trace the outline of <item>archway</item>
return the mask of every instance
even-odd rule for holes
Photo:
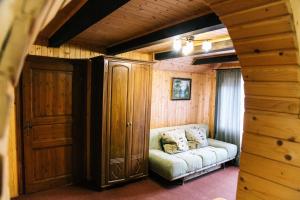
[[[233,42],[242,67],[243,76],[245,81],[245,104],[244,135],[237,195],[237,199],[300,199],[299,178],[295,178],[300,173],[300,164],[298,160],[300,153],[300,140],[298,135],[300,130],[299,110],[300,106],[300,75],[298,46],[299,42],[300,2],[296,0],[287,1],[265,0],[242,1],[234,0],[205,0],[227,27]]]
[[[297,175],[300,171],[300,139],[298,135],[300,128],[299,116],[300,112],[300,85],[299,52],[298,47],[300,43],[300,0],[254,0],[250,1],[232,0],[205,0],[218,15],[228,29],[231,36],[242,66],[243,74],[245,80],[246,106],[243,149],[237,199],[300,199],[299,189],[300,181]],[[6,166],[5,162],[7,134],[5,134],[7,128],[8,108],[12,101],[12,87],[17,81],[20,67],[29,46],[33,41],[40,26],[50,19],[45,15],[53,16],[64,2],[63,0],[56,4],[45,1],[28,1],[28,13],[18,7],[14,10],[3,2],[9,2],[4,0],[0,4],[1,11],[8,8],[6,18],[13,19],[15,15],[19,16],[17,23],[13,23],[13,20],[8,20],[7,29],[3,29],[6,34],[0,37],[1,66],[0,77],[1,86],[0,101],[0,170]],[[12,37],[6,44],[4,38],[14,31],[22,29],[29,30],[29,34],[24,34],[23,42],[13,43],[18,40]],[[7,184],[2,180],[8,180],[4,169],[3,177],[0,175],[2,181],[0,193],[3,199],[7,199]],[[12,49],[19,55],[12,57],[3,55]],[[13,58],[15,62],[13,66],[9,63]]]

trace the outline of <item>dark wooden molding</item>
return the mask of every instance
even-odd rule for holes
[[[168,38],[179,35],[188,34],[198,34],[224,28],[224,26],[216,14],[213,13],[195,18],[188,21],[183,22],[148,34],[119,44],[114,45],[106,49],[106,53],[109,55],[114,55],[134,50],[162,42]]]
[[[210,64],[217,63],[222,63],[227,62],[238,61],[238,56],[235,54],[232,54],[228,55],[223,55],[212,57],[196,58],[194,59],[193,64],[194,65]]]
[[[66,23],[51,36],[48,43],[50,47],[58,47],[62,44],[68,41],[80,33],[105,17],[129,1],[130,0],[120,0],[116,1],[108,0],[90,0],[81,7],[78,12],[73,15]]]
[[[18,189],[18,196],[24,194],[25,191],[24,186],[25,188],[24,179],[25,181],[24,177],[25,175],[23,172],[23,158],[24,160],[23,153],[23,148],[22,129],[22,86],[22,81],[19,81],[19,82],[16,88],[15,89],[15,109],[16,129],[16,143],[17,163],[17,169]]]
[[[154,59],[157,60],[163,60],[177,58],[184,57],[184,56],[181,52],[169,51],[168,52],[164,52],[156,53],[154,55]],[[227,47],[225,48],[213,50],[208,52],[209,54],[214,53],[218,53],[220,52],[234,50],[234,48],[232,47]],[[188,56],[200,55],[203,55],[208,54],[202,51],[200,52],[195,52]]]

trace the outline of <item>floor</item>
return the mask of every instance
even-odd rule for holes
[[[84,188],[73,186],[69,186],[43,192],[23,196],[15,199],[20,200],[97,200],[212,200],[216,198],[223,198],[227,200],[235,200],[235,195],[237,187],[237,181],[239,168],[231,166],[211,173],[207,175],[197,178],[187,182],[183,185],[173,184],[163,181],[159,178],[154,176],[124,186],[111,189],[100,192],[93,191]]]

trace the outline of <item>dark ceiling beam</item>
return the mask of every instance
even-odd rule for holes
[[[128,2],[130,0],[90,0],[81,7],[78,12],[73,15],[69,20],[50,37],[48,44],[51,47],[57,47],[68,41],[91,26],[105,17],[110,14],[117,9]]]
[[[216,42],[213,43],[213,49],[208,52],[204,52],[202,49],[202,45],[196,46],[195,45],[193,53],[188,56],[200,55],[204,55],[207,54],[216,53],[220,52],[233,50],[234,52],[234,49],[232,41],[229,39],[227,40]],[[177,52],[173,51],[166,51],[168,52],[164,52],[156,53],[154,55],[154,59],[157,60],[163,60],[177,58],[182,57],[184,56],[181,51]]]
[[[182,22],[178,24],[150,33],[119,44],[114,45],[106,49],[106,53],[109,55],[114,55],[134,50],[166,41],[168,38],[173,37],[178,35],[191,34],[198,34],[215,30],[220,29],[225,27],[219,19],[217,15],[213,13],[195,18],[188,21]]]
[[[236,54],[233,54],[229,55],[224,55],[212,57],[200,58],[195,58],[192,64],[195,65],[211,64],[218,63],[230,62],[234,61],[238,61],[238,58]]]
[[[159,61],[164,60],[178,58],[183,57],[185,56],[181,53],[179,52],[169,51],[167,52],[155,53],[154,55],[154,59]],[[227,51],[234,50],[234,48],[232,47],[228,47],[226,48],[218,49],[209,51],[209,52],[209,54],[213,53],[215,53]],[[203,55],[208,54],[205,52],[196,52],[198,53],[193,53],[187,56]]]

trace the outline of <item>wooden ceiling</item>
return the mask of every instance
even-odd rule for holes
[[[100,49],[111,46],[116,44],[148,33],[171,25],[183,21],[199,16],[207,14],[212,12],[203,2],[202,0],[130,0],[130,1],[112,13],[90,27],[71,40],[71,42],[95,46]]]

